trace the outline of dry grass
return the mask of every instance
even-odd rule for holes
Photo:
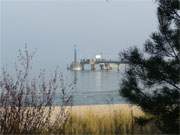
[[[151,120],[152,116],[145,114],[139,107],[126,104],[115,104],[113,105],[94,105],[80,106],[66,107],[64,108],[55,106],[51,108],[51,113],[49,121],[49,127],[46,129],[42,129],[40,133],[45,134],[50,134],[54,135],[58,134],[69,135],[108,135],[131,134],[156,134],[160,133]],[[43,113],[44,111],[44,115],[48,114],[48,109],[49,108],[45,107]],[[31,110],[35,110],[31,107],[28,107],[24,109]],[[63,116],[68,116],[66,117],[61,117]],[[64,124],[62,126],[62,123],[66,123]],[[44,118],[43,115],[42,118]]]
[[[67,122],[64,129],[64,134],[81,135],[85,135],[89,134],[96,135],[102,135],[109,134],[107,135],[128,134],[150,134],[159,133],[159,132],[156,128],[152,122],[149,122],[152,116],[145,114],[141,109],[136,106],[133,106],[125,104],[117,104],[113,105],[98,105],[78,106],[74,106],[72,107],[71,116],[69,120]],[[141,125],[136,122],[137,118],[141,118],[145,122]],[[58,131],[58,129],[56,129],[56,134]]]

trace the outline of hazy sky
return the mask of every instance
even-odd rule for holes
[[[15,58],[17,54],[17,50],[24,47],[25,42],[27,42],[28,47],[31,51],[37,49],[36,58],[35,56],[36,67],[50,69],[55,68],[56,65],[60,65],[63,68],[73,60],[73,45],[76,44],[78,49],[78,57],[92,57],[101,52],[106,57],[116,58],[119,51],[120,51],[134,45],[141,47],[150,34],[157,29],[156,8],[157,6],[154,0],[108,0],[108,3],[104,0],[1,0],[1,59],[1,63],[7,64],[14,63],[16,59]]]

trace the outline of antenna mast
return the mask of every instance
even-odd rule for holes
[[[74,62],[76,65],[77,61],[77,54],[76,45],[74,45]]]

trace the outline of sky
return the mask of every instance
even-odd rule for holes
[[[54,68],[58,65],[62,68],[66,68],[67,64],[71,63],[73,59],[73,46],[76,44],[78,52],[78,58],[92,58],[97,54],[101,54],[106,58],[117,59],[119,52],[132,46],[137,46],[142,49],[143,44],[149,37],[152,32],[157,30],[156,8],[158,4],[151,0],[1,0],[1,16],[0,20],[1,26],[0,44],[1,53],[0,57],[1,65],[12,66],[15,61],[19,49],[23,49],[26,43],[30,51],[36,51],[36,54],[34,58],[34,65],[35,69],[46,68],[44,69],[50,70]]]

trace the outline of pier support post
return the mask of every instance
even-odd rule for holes
[[[100,70],[103,70],[104,69],[104,65],[102,64],[100,64]]]
[[[94,71],[96,69],[95,64],[91,64],[91,70]]]
[[[118,63],[117,68],[118,73],[120,69],[119,70],[120,66],[120,63],[119,65]]]
[[[82,70],[83,72],[84,70],[84,64],[81,64]]]

